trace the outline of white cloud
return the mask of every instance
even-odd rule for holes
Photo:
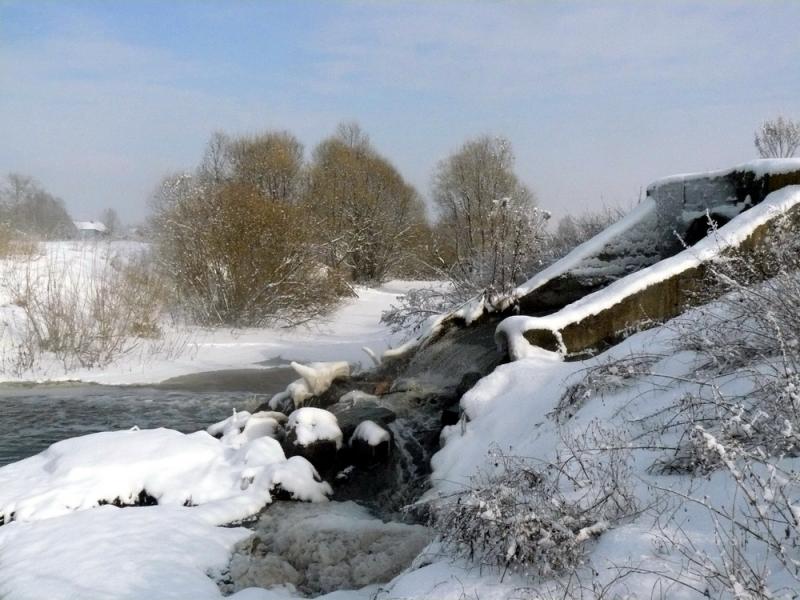
[[[124,217],[141,218],[148,193],[164,173],[196,164],[209,133],[219,128],[237,132],[288,127],[309,145],[330,133],[339,119],[360,119],[381,150],[425,193],[434,164],[469,136],[489,131],[510,136],[517,150],[519,171],[549,208],[580,207],[602,195],[609,201],[635,197],[641,184],[672,171],[703,169],[749,158],[752,131],[760,119],[781,110],[800,115],[800,72],[796,67],[800,38],[793,30],[800,17],[800,4],[717,2],[500,2],[482,3],[465,1],[280,5],[298,12],[288,33],[274,5],[204,4],[201,12],[207,27],[221,29],[213,38],[185,36],[186,44],[157,45],[114,34],[105,23],[82,12],[61,11],[55,32],[0,43],[0,172],[15,170],[35,174],[52,191],[65,197],[76,216],[91,218],[109,203],[117,206]],[[284,57],[260,46],[283,33]],[[227,44],[250,44],[247,64]]]

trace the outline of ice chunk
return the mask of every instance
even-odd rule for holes
[[[270,407],[277,410],[286,400],[291,399],[295,408],[302,407],[306,401],[327,391],[334,380],[350,376],[350,364],[341,360],[340,362],[317,362],[306,365],[292,361],[291,366],[301,378],[289,384],[284,392],[277,393],[270,401]]]

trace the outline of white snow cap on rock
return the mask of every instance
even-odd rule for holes
[[[356,428],[350,439],[349,444],[352,445],[355,440],[360,440],[365,442],[370,446],[377,446],[384,442],[388,442],[391,438],[390,433],[372,420],[364,420]]]
[[[276,410],[284,400],[291,399],[295,408],[302,407],[306,400],[324,393],[336,379],[350,376],[350,364],[341,360],[339,362],[317,362],[306,365],[296,362],[291,362],[290,365],[301,378],[289,384],[284,392],[277,393],[270,401],[270,406]]]
[[[181,506],[188,504],[208,517],[213,524],[224,524],[253,514],[272,501],[270,492],[277,484],[297,500],[324,501],[331,492],[330,485],[320,481],[312,465],[299,456],[287,461],[278,443],[270,438],[260,438],[232,447],[204,432],[188,434],[162,428],[98,433],[57,442],[40,454],[0,468],[0,515],[6,521],[32,521],[50,518],[116,501],[126,504],[133,504],[144,491],[161,505]]]
[[[289,416],[287,429],[294,432],[296,439],[296,445],[307,446],[319,441],[331,441],[335,442],[337,449],[341,447],[343,436],[335,415],[323,409],[308,407],[304,407],[296,410]]]
[[[365,401],[377,401],[379,397],[359,390],[351,390],[339,398],[339,403],[353,406]]]
[[[208,427],[206,430],[210,435],[217,437],[221,437],[232,432],[239,433],[251,417],[251,413],[247,411],[238,411],[234,408],[231,416]]]
[[[263,437],[275,437],[287,418],[283,413],[270,411],[260,411],[252,414],[247,411],[238,412],[234,409],[232,416],[207,428],[207,433],[221,438],[224,445],[238,449],[248,442]]]

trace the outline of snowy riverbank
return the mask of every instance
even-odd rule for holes
[[[204,432],[187,436],[163,430],[104,434],[69,440],[32,459],[0,469],[3,511],[16,519],[0,528],[0,595],[17,600],[40,598],[125,598],[217,600],[223,595],[213,580],[226,578],[228,556],[250,532],[218,525],[255,513],[268,498],[266,486],[234,484],[272,471],[286,459],[276,455],[270,465],[248,463],[256,456],[272,456],[254,446],[273,442],[269,437],[213,439]],[[497,456],[517,456],[538,465],[556,464],[580,442],[591,455],[591,444],[618,444],[633,511],[588,546],[579,573],[586,577],[583,597],[597,597],[591,587],[625,597],[647,597],[656,587],[672,598],[700,598],[704,583],[686,564],[687,539],[700,555],[713,558],[720,550],[719,525],[703,501],[722,505],[737,492],[736,482],[726,471],[703,477],[652,470],[664,452],[652,441],[642,443],[655,415],[675,407],[686,395],[703,394],[705,387],[693,378],[699,355],[680,348],[680,336],[685,327],[696,327],[704,315],[695,311],[672,323],[635,335],[609,351],[589,360],[565,362],[548,352],[500,367],[464,396],[460,405],[469,420],[444,429],[442,449],[433,457],[431,500],[474,485],[476,480],[497,471]],[[424,550],[404,572],[388,583],[322,596],[330,599],[457,600],[466,596],[502,600],[546,596],[568,583],[558,578],[530,579],[453,558],[435,543]],[[159,497],[159,505],[123,508],[96,505],[99,498],[125,497],[145,487]],[[235,600],[276,600],[303,597],[290,587],[239,591]],[[327,538],[362,526],[364,517],[343,509]],[[745,375],[720,381],[728,393],[745,391],[752,381]],[[606,479],[587,480],[571,493],[601,491]],[[790,583],[775,564],[768,583],[778,590]],[[298,471],[295,476],[314,487],[313,479]],[[154,438],[158,443],[132,444],[138,438]],[[798,459],[787,459],[786,468],[799,468]],[[341,569],[339,559],[331,557],[331,568]],[[756,547],[746,556],[759,561]],[[565,408],[564,397],[577,399]]]
[[[101,368],[67,367],[54,357],[44,354],[29,368],[11,368],[15,354],[19,352],[19,332],[25,319],[7,286],[0,285],[0,323],[4,330],[0,337],[0,356],[6,369],[0,375],[0,380],[9,382],[80,381],[111,385],[157,383],[173,377],[210,371],[251,368],[255,369],[286,365],[291,361],[307,362],[345,360],[357,367],[371,365],[371,360],[362,348],[366,346],[379,353],[402,342],[402,335],[393,334],[380,321],[381,314],[395,302],[398,296],[422,284],[414,281],[391,281],[377,288],[355,287],[356,297],[343,299],[339,307],[329,314],[293,328],[277,327],[234,329],[187,326],[176,327],[167,320],[160,324],[162,334],[158,339],[143,340],[132,349]],[[110,261],[124,260],[145,250],[144,244],[128,242],[97,243],[93,242],[48,242],[40,245],[40,252],[32,256],[18,256],[0,260],[0,284],[11,278],[22,279],[31,262],[41,265],[42,273],[53,263],[90,285],[93,273]]]

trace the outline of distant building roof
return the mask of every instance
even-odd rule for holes
[[[89,231],[93,230],[102,233],[107,233],[107,228],[103,223],[99,221],[75,221],[74,224],[76,228],[80,231]]]

